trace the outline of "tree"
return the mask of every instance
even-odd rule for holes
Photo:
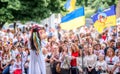
[[[4,25],[6,21],[12,21],[14,17],[12,14],[12,11],[16,11],[20,9],[20,2],[17,0],[0,0],[0,28]]]
[[[37,21],[37,22],[47,17],[48,17],[53,13],[60,13],[58,12],[62,11],[62,6],[61,4],[62,0],[0,0],[0,23],[1,21],[0,25],[1,27],[3,26],[5,22],[12,21],[12,22],[15,21],[19,20],[20,21]]]

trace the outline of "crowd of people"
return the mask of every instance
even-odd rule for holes
[[[97,32],[93,26],[94,25],[88,26],[90,27],[84,26],[83,26],[75,30],[66,31],[61,29],[59,25],[55,28],[48,27],[50,26],[48,25],[43,26],[45,27],[41,27],[40,31],[41,49],[44,59],[46,68],[46,74],[99,74],[103,73],[114,74],[120,74],[120,26],[106,28],[101,34]],[[29,74],[29,64],[30,60],[34,60],[29,58],[31,49],[30,40],[32,27],[27,27],[22,30],[18,28],[17,28],[13,31],[9,30],[9,29],[0,31],[0,70],[2,74],[19,74],[23,73],[24,74]]]

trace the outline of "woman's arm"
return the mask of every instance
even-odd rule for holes
[[[97,61],[95,68],[96,71],[98,71],[98,63]]]
[[[60,62],[60,60],[55,58],[54,56],[53,60],[57,62]]]
[[[3,70],[2,60],[0,64],[0,65]]]
[[[4,67],[1,62],[1,68],[4,69],[10,64],[8,62]]]
[[[97,61],[97,56],[95,55],[93,55],[94,58],[92,68],[93,70],[95,68]]]
[[[45,60],[46,62],[51,60],[46,57]]]
[[[63,51],[62,55],[61,55],[59,60],[62,61],[65,59],[66,55]]]
[[[108,66],[105,60],[104,62],[104,67],[102,67],[102,70],[106,71],[107,70],[107,66]]]

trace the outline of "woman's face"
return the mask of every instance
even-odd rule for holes
[[[63,48],[64,51],[67,52],[67,46],[64,45]]]
[[[83,38],[81,41],[81,44],[84,44],[85,42],[85,40]]]
[[[91,55],[93,52],[93,48],[90,47],[89,50],[88,50]]]
[[[5,41],[6,43],[7,39],[5,36],[3,41]]]
[[[53,50],[55,53],[58,52],[58,46],[55,46],[54,44],[53,49]]]
[[[24,51],[28,54],[29,54],[29,51],[28,50]]]
[[[100,50],[100,45],[97,45],[96,48],[98,50]]]
[[[20,47],[18,47],[18,51],[21,52],[24,50]]]
[[[14,41],[10,38],[9,41],[12,42]]]
[[[19,62],[21,60],[21,56],[17,56],[16,60],[17,59]]]
[[[45,34],[39,34],[41,39],[45,39]]]
[[[84,45],[84,50],[88,49],[88,46],[86,45]]]
[[[49,38],[48,42],[51,42],[52,40],[53,39]]]
[[[15,61],[11,61],[11,65],[13,65]]]
[[[56,41],[56,37],[54,35],[52,38],[52,41]]]
[[[89,39],[89,43],[92,43],[93,42],[92,39]]]
[[[108,54],[109,56],[113,56],[113,51],[112,50],[108,50]]]

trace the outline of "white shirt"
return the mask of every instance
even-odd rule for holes
[[[70,56],[67,54],[63,57],[62,53],[60,56],[61,66],[61,68],[67,69],[70,68],[70,64],[71,56]]]
[[[90,55],[85,56],[85,58],[86,62],[85,60],[86,67],[90,67],[89,66],[93,68],[94,68],[97,60],[97,56],[94,54]]]
[[[14,74],[13,73],[15,70],[14,66],[15,67],[14,65],[11,65],[9,69],[10,69],[10,74]]]
[[[2,59],[2,51],[0,51],[0,62]]]
[[[16,50],[12,50],[11,53],[11,57],[12,59],[16,59],[16,55],[17,56],[19,52]]]
[[[107,56],[106,55],[105,60],[107,63],[107,64],[112,63],[114,66],[115,63],[118,59],[118,57],[114,56],[111,60],[111,58]]]
[[[41,40],[41,44],[43,48],[47,45],[47,41],[45,40]]]
[[[117,67],[115,70],[116,74],[118,71],[119,73],[120,67]],[[115,63],[116,65],[119,61],[120,63],[120,57],[118,57],[118,61],[117,59]]]
[[[77,63],[78,69],[82,68],[82,64],[85,65],[85,59],[81,57],[78,57],[77,59]],[[83,60],[83,61],[82,62],[82,60]]]
[[[107,69],[107,65],[106,61],[102,60],[104,61],[97,61],[96,65],[96,69],[95,67],[96,71],[98,71],[98,67],[101,66],[102,70],[106,70]]]
[[[11,33],[12,32],[8,33],[8,37],[13,38],[15,36]]]
[[[16,61],[14,65],[14,66],[15,69],[13,70],[22,69],[21,61],[19,62]]]
[[[118,57],[114,56],[115,57],[111,58],[107,56],[106,56],[105,60],[107,64],[109,69],[112,70],[113,69],[115,64],[118,59]]]

